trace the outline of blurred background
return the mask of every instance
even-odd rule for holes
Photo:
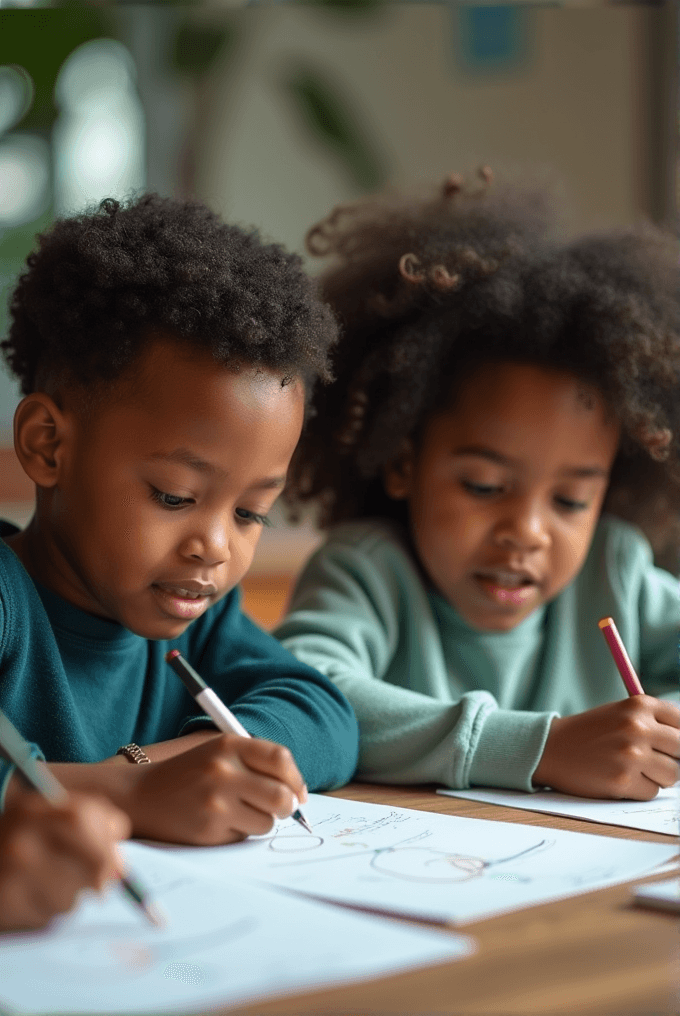
[[[78,211],[108,196],[127,197],[143,189],[202,199],[231,222],[257,227],[265,239],[280,241],[302,254],[306,229],[338,203],[389,185],[406,187],[439,181],[452,171],[472,172],[482,163],[511,173],[538,172],[561,182],[575,231],[630,223],[645,217],[678,232],[678,9],[673,0],[643,3],[484,3],[335,0],[188,4],[65,4],[0,0],[0,333],[5,333],[7,297],[37,234],[57,215]],[[265,626],[272,626],[282,609],[292,578],[319,539],[310,524],[291,529],[280,512],[272,529],[264,531],[253,569],[244,584],[246,608]],[[32,511],[32,489],[13,455],[11,430],[18,389],[0,367],[0,516],[24,525]]]

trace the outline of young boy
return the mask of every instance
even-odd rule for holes
[[[328,378],[327,353],[337,334],[330,312],[319,302],[296,257],[220,220],[202,205],[149,196],[125,207],[107,200],[96,213],[57,222],[32,255],[10,303],[12,323],[3,351],[26,396],[15,413],[15,448],[23,467],[36,485],[36,513],[23,533],[5,523],[0,542],[0,705],[68,789],[103,793],[130,817],[133,835],[194,844],[224,843],[269,830],[275,816],[289,816],[311,789],[338,786],[352,777],[357,757],[357,726],[348,701],[327,679],[295,659],[240,613],[236,587],[249,568],[262,526],[281,489],[303,422],[306,400],[317,377]],[[219,734],[163,660],[169,648],[178,648],[235,713],[253,739]],[[0,775],[8,804],[22,791],[7,765]]]

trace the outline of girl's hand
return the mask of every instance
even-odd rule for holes
[[[276,817],[288,817],[307,796],[306,787],[289,750],[283,746],[264,740],[223,733],[171,758],[137,767],[128,807],[133,824],[134,835],[173,842],[200,845],[217,845],[244,839],[248,834],[262,834],[270,831]]]
[[[117,842],[130,834],[130,822],[127,816],[105,799],[82,794],[71,794],[66,803],[55,806],[32,791],[19,794],[0,818],[0,931],[36,929],[43,926],[54,916],[71,908],[79,891],[88,887],[100,891],[108,880],[121,876],[122,863],[116,849]]]
[[[553,720],[542,757],[533,777],[534,785],[551,787],[562,792],[585,797],[642,800],[651,800],[657,795],[659,788],[673,785],[680,775],[677,761],[680,756],[680,709],[672,703],[645,695],[637,695],[571,716]]]

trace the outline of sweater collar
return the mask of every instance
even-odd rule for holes
[[[95,616],[80,609],[37,581],[33,580],[46,612],[53,628],[87,639],[113,644],[120,644],[133,642],[141,638],[117,622]]]
[[[534,611],[515,627],[508,631],[502,632],[488,631],[476,628],[468,624],[449,602],[437,591],[430,589],[428,595],[434,609],[442,624],[457,634],[458,637],[472,636],[477,639],[486,638],[509,645],[515,642],[524,643],[529,639],[534,639],[539,635],[545,621],[546,605],[543,605]]]
[[[52,626],[73,635],[102,642],[123,644],[134,641],[141,638],[118,623],[91,615],[70,603],[44,585],[29,576],[39,595]],[[20,531],[18,527],[8,521],[0,519],[0,542],[6,537]],[[22,569],[24,564],[14,555]]]

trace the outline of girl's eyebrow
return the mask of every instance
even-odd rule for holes
[[[500,465],[512,467],[520,464],[519,460],[503,455],[491,448],[484,446],[471,445],[456,448],[453,452],[454,455],[467,455],[481,457]],[[599,466],[570,466],[560,470],[559,475],[580,478],[602,477],[606,479],[610,476],[608,470]]]

